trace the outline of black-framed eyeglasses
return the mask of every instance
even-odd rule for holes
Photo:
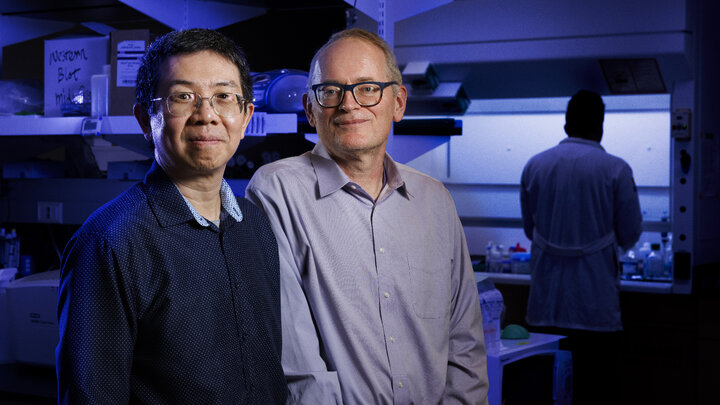
[[[218,93],[208,97],[203,97],[196,93],[192,92],[176,92],[162,98],[155,98],[150,100],[154,102],[164,100],[168,111],[171,115],[184,117],[192,115],[196,108],[200,108],[203,100],[208,100],[212,108],[219,116],[226,117],[231,117],[239,115],[244,111],[244,107],[248,100],[243,98],[242,95],[235,93]]]
[[[317,101],[322,107],[329,108],[337,107],[342,104],[346,92],[350,91],[358,104],[364,107],[371,107],[380,103],[385,88],[398,83],[393,81],[389,82],[379,82],[367,81],[348,85],[336,83],[324,83],[316,84],[311,86]]]

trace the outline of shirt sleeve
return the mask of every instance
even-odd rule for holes
[[[530,196],[527,188],[529,180],[528,178],[529,174],[528,170],[528,166],[526,166],[522,173],[520,189],[520,196],[521,214],[523,222],[523,229],[526,236],[529,240],[533,239],[534,226]]]
[[[71,240],[66,248],[62,266],[58,306],[59,340],[56,352],[59,404],[127,404],[130,399],[130,375],[135,334],[134,317],[130,310],[130,298],[127,294],[130,290],[123,285],[117,266],[118,262],[102,236],[79,232]]]
[[[453,209],[454,223],[454,254],[452,267],[453,301],[450,323],[447,379],[443,404],[488,404],[488,392],[489,386],[487,372],[486,350],[483,333],[481,312],[478,293],[464,232],[457,214]]]
[[[295,404],[342,404],[342,396],[336,371],[329,371],[325,361],[320,354],[320,343],[311,311],[302,286],[301,270],[296,259],[297,248],[291,241],[297,240],[287,204],[283,198],[284,193],[278,180],[266,180],[259,171],[251,180],[246,190],[245,197],[264,210],[269,219],[277,240],[280,264],[281,314],[282,336],[282,364],[289,390],[288,403]]]
[[[632,247],[637,241],[641,235],[642,231],[642,215],[636,186],[633,179],[632,171],[629,166],[625,164],[621,171],[616,184],[614,203],[614,227],[619,246],[626,250]]]

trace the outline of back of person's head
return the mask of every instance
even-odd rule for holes
[[[345,39],[356,39],[364,41],[379,48],[383,52],[385,56],[386,65],[389,81],[393,81],[402,85],[402,76],[397,63],[396,59],[392,50],[388,43],[377,35],[364,29],[356,28],[351,28],[333,34],[330,38],[315,54],[310,64],[310,73],[308,79],[307,86],[308,92],[311,92],[311,87],[313,84],[315,67],[318,62],[319,57],[332,45],[336,42]],[[395,92],[398,90],[393,87]]]
[[[240,76],[242,93],[244,98],[252,100],[253,96],[252,80],[250,74],[250,69],[244,53],[233,41],[224,35],[214,30],[197,28],[179,31],[173,31],[158,38],[151,44],[143,57],[138,71],[136,83],[136,102],[149,111],[153,104],[150,100],[156,97],[155,93],[162,74],[160,68],[166,60],[176,55],[187,54],[203,51],[213,51],[224,57],[237,66]]]
[[[605,106],[601,97],[598,93],[587,90],[580,90],[573,96],[568,103],[566,114],[565,132],[571,137],[575,137],[597,141],[601,140],[603,132],[603,126]]]

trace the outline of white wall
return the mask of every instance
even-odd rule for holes
[[[474,100],[469,113],[463,116],[463,135],[454,137],[447,143],[428,152],[409,162],[410,166],[429,174],[445,183],[453,196],[461,218],[482,218],[494,220],[506,220],[502,227],[465,227],[471,254],[483,254],[488,239],[509,246],[518,242],[527,247],[529,243],[518,226],[520,217],[519,182],[522,169],[531,156],[556,144],[566,137],[563,130],[565,109],[569,98],[515,100]],[[607,107],[602,144],[607,152],[625,159],[632,166],[645,221],[658,221],[669,213],[670,145],[670,99],[668,95],[603,97]],[[642,236],[642,240],[659,240],[660,234]]]

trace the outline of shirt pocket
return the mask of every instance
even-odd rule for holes
[[[445,317],[449,311],[451,298],[450,275],[450,262],[444,263],[441,259],[437,258],[433,260],[425,261],[409,258],[409,277],[413,295],[413,305],[416,315],[421,318],[428,319],[435,319]]]

